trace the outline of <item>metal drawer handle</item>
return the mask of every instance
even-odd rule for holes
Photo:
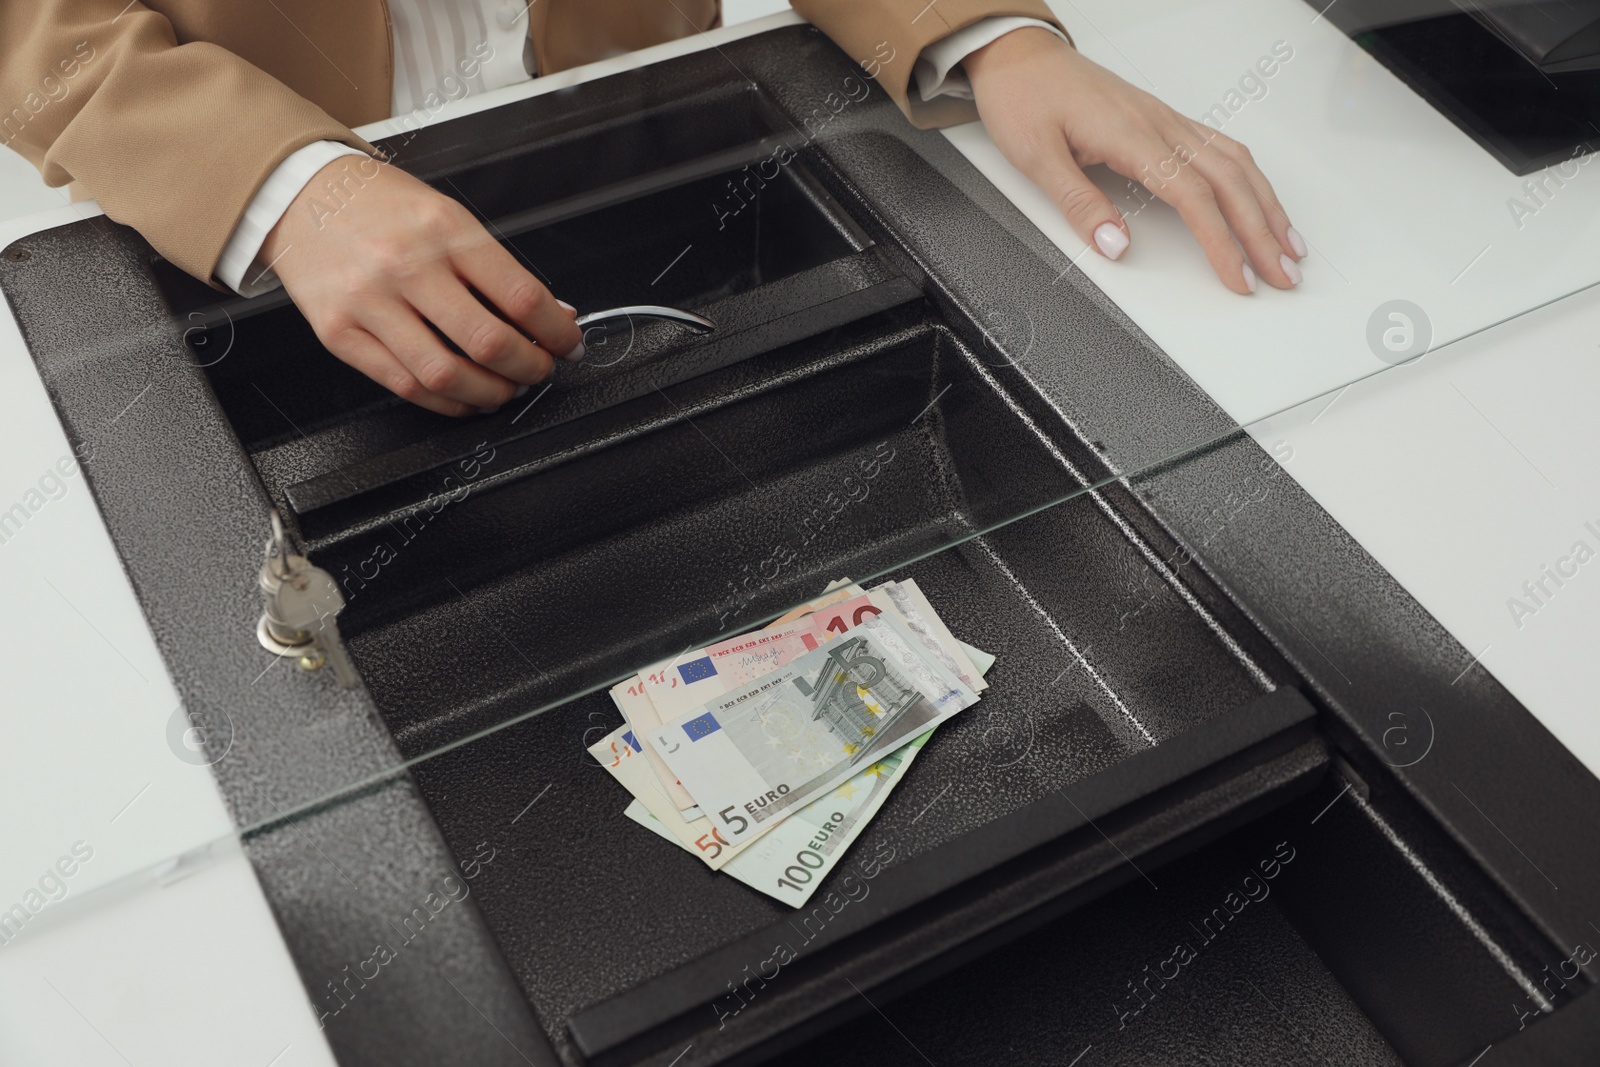
[[[666,319],[681,323],[700,333],[708,333],[716,328],[712,321],[695,313],[670,307],[649,305],[638,305],[613,308],[577,316],[576,323],[583,330],[616,319],[638,317],[648,317]]]

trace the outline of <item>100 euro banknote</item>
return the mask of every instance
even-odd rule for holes
[[[921,735],[832,790],[823,794],[741,850],[720,868],[723,872],[754,888],[796,908],[804,905],[879,810],[933,731]],[[659,820],[642,801],[634,799],[625,810],[626,816],[670,841],[692,851]]]
[[[866,619],[843,635],[752,683],[705,704],[684,718],[648,732],[641,740],[653,746],[730,845],[760,834],[769,826],[976,701],[978,695],[943,666],[931,660],[899,619],[886,612]]]

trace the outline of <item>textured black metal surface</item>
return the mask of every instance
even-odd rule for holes
[[[1228,433],[1227,419],[939,136],[914,133],[879,93],[835,115],[807,157],[817,181],[882,249],[854,263],[890,267],[928,299],[856,305],[863,321],[777,352],[740,351],[671,387],[680,400],[705,404],[705,426],[742,436],[815,411],[825,376],[858,390],[863,372],[913,387],[884,399],[916,461],[883,487],[892,529],[850,512],[806,561],[752,598],[689,596],[643,562],[685,558],[704,577],[764,557],[782,517],[719,466],[679,506],[607,529],[601,508],[576,516],[598,540],[537,547],[513,542],[446,575],[423,541],[411,555],[423,580],[351,602],[353,645],[380,706],[281,668],[253,686],[263,661],[249,637],[266,499],[257,470],[275,491],[397,450],[441,425],[391,406],[344,422],[362,387],[339,395],[322,424],[271,431],[267,407],[234,417],[262,461],[254,470],[144,271],[147,248],[127,231],[77,225],[30,238],[27,263],[0,262],[0,279],[72,439],[95,447],[88,478],[185,702],[198,719],[231,714],[236,744],[216,773],[236,817],[252,822],[394,763],[390,733],[412,754],[679,647],[737,606],[750,621],[849,569],[903,558],[1111,470],[1129,470]],[[1024,802],[1111,766],[1156,739],[1168,745],[1290,675],[1222,590],[1237,596],[1340,710],[1353,758],[1377,759],[1384,716],[1415,678],[1467,657],[1303,495],[1285,491],[1218,542],[1208,524],[1223,494],[1260,471],[1260,450],[1232,443],[1140,482],[1181,540],[1222,556],[1223,587],[1173,559],[1162,532],[1121,489],[1083,497],[911,567],[957,632],[979,637],[1006,665],[986,703],[940,738],[894,799],[909,842],[976,830]],[[563,1033],[570,1014],[701,953],[708,900],[737,928],[771,921],[774,904],[707,873],[611,813],[619,794],[580,749],[616,720],[607,702],[592,695],[421,766],[416,776],[451,845],[433,839],[413,794],[397,785],[317,814],[319,864],[296,848],[297,823],[259,835],[250,848],[308,985],[352,959],[365,932],[414,908],[416,889],[469,853],[494,815],[522,874],[483,886],[461,917],[481,903],[539,1022],[524,1008],[515,1043]],[[488,214],[535,142],[585,159],[583,130],[667,101],[724,94],[730,58],[761,86],[756,113],[799,126],[855,68],[812,30],[795,28],[434,128],[400,146],[400,160],[447,190],[476,163],[493,162],[468,199]],[[1571,851],[1557,877],[1587,873],[1593,859],[1554,803],[1589,799],[1595,782],[1557,747],[1552,796],[1514,798],[1486,778],[1490,756],[1552,756],[1547,733],[1497,751],[1480,747],[1528,730],[1528,713],[1471,679],[1486,714],[1461,718],[1462,739],[1432,756],[1517,813],[1516,827],[1547,818],[1534,843]],[[453,1062],[474,1021],[426,1003],[438,987],[398,980],[339,1021],[338,1047],[346,1061]],[[545,449],[565,427],[635,419],[608,468],[566,464],[567,473],[608,469],[622,487],[651,456],[685,455],[699,432],[641,394],[616,395],[607,411],[581,410],[517,458],[525,485],[567,494],[615,488],[593,479],[565,484]],[[1155,846],[1166,828],[1190,832],[1258,797],[1275,797],[1321,765],[1282,756],[1128,830]],[[889,423],[832,427],[758,471],[774,496],[827,484]],[[475,972],[478,995],[515,1015],[506,972],[473,915],[420,946],[453,973]],[[1443,813],[1470,850],[1509,881],[1530,913],[1566,934],[1582,903],[1532,892],[1507,848],[1459,818],[1459,803]],[[1259,602],[1253,582],[1277,596],[1289,628],[1359,652],[1372,680],[1335,695],[1314,659]],[[517,503],[512,482],[447,515],[448,544],[487,546]],[[627,842],[575,871],[536,863],[554,847],[594,847],[564,836],[599,819]],[[934,801],[965,760],[987,760],[993,776],[966,775],[969,800],[935,831],[902,816]],[[332,517],[318,555],[336,563],[395,503]],[[570,629],[582,593],[591,601],[583,626],[646,618],[587,659]],[[910,931],[929,960],[967,940],[958,910]],[[842,996],[835,990],[781,1002],[762,1035],[818,1017]],[[639,944],[594,959],[603,916],[640,914]],[[774,126],[756,122],[703,131],[706,151],[723,153]],[[1018,710],[1037,715],[1026,760],[993,738],[1019,732]],[[337,860],[368,856],[372,879],[350,894]],[[857,957],[868,990],[902,969]],[[753,391],[743,406],[708,395],[738,378]],[[1342,611],[1325,593],[1353,580],[1359,610]],[[846,340],[826,355],[804,347]]]
[[[552,1067],[558,1063],[542,1032],[490,942],[475,903],[487,889],[509,877],[505,828],[486,825],[485,836],[456,852],[446,848],[409,780],[401,779],[296,819],[292,825],[248,839],[248,850],[324,1032],[342,1064],[420,1065],[459,1064]]]
[[[512,238],[526,262],[550,264],[551,285],[594,308],[624,304],[648,291],[654,300],[698,308],[718,325],[714,333],[698,335],[666,322],[629,323],[614,331],[590,331],[588,357],[581,366],[561,366],[535,409],[513,403],[495,420],[434,420],[421,441],[412,425],[392,441],[382,430],[403,407],[389,398],[362,422],[328,424],[329,399],[319,390],[302,390],[267,405],[245,385],[275,362],[297,359],[305,365],[280,378],[310,375],[325,354],[304,336],[304,324],[291,308],[268,313],[276,320],[247,328],[233,321],[214,333],[237,339],[238,355],[212,371],[219,393],[245,438],[282,437],[285,418],[316,429],[308,435],[291,435],[292,455],[330,470],[285,483],[284,497],[304,523],[316,509],[342,503],[408,478],[438,481],[438,469],[476,451],[479,441],[508,443],[918,297],[918,289],[889,265],[831,204],[801,163],[795,161],[766,186],[761,202],[708,235],[703,212],[739,170],[698,182],[641,193],[641,199]],[[340,447],[363,447],[370,455],[352,462],[339,460]],[[277,483],[282,459],[264,456],[263,472]],[[334,438],[334,455],[318,455],[323,432]],[[617,265],[619,247],[627,247],[631,272]],[[337,519],[319,518],[323,529]],[[643,248],[640,234],[654,235]]]
[[[1396,791],[1414,799],[1428,824],[1442,829],[1465,860],[1421,847],[1409,826],[1401,832],[1442,872],[1456,865],[1484,872],[1494,884],[1480,888],[1446,873],[1451,889],[1512,953],[1519,942],[1538,950],[1517,964],[1535,984],[1580,944],[1596,945],[1592,918],[1600,912],[1600,782],[1450,636],[1417,602],[1287,475],[1262,481],[1263,452],[1244,435],[1227,444],[1132,480],[1134,488],[1195,552],[1194,566],[1214,576],[1265,629],[1333,711],[1329,734],[1377,794]],[[1552,1002],[1558,1011],[1600,978],[1593,961]],[[1519,1021],[1511,1003],[1500,1005],[1502,1034],[1515,1030]],[[1454,968],[1459,961],[1439,961],[1440,969]]]
[[[28,285],[5,276],[4,288],[73,445],[84,455],[87,478],[184,706],[214,747],[212,767],[225,802],[239,826],[275,818],[287,808],[396,766],[398,756],[365,691],[341,691],[327,672],[311,676],[270,658],[252,638],[261,605],[254,578],[269,503],[242,449],[185,348],[182,333],[143,276],[148,249],[130,230],[81,224],[29,237]],[[417,905],[416,889],[456,867],[413,790],[392,788],[318,824],[324,843],[307,853],[298,824],[253,838],[245,844],[309,991],[373,951],[364,940]],[[348,1063],[425,1064],[445,1063],[454,1048],[481,1049],[488,1064],[502,1055],[482,1041],[482,1021],[443,1013],[430,971],[477,975],[472,988],[497,1006],[500,1026],[535,1040],[523,1046],[537,1056],[540,1034],[524,1001],[489,996],[503,965],[479,921],[455,921],[411,947],[406,968],[362,1009],[333,1020],[328,1034]],[[436,1030],[412,1034],[392,1059],[365,1059],[362,1049],[394,1049],[397,1019],[439,1019]],[[352,887],[345,872],[363,855],[379,857],[371,876]],[[74,305],[70,318],[60,312],[63,297]]]
[[[493,418],[455,424],[419,443],[394,434],[396,448],[323,471],[330,459],[324,437],[336,448],[353,446],[365,452],[392,435],[395,407],[386,400],[370,421],[376,433],[363,433],[364,427],[343,422],[326,432],[295,436],[259,457],[263,474],[276,480],[304,465],[317,473],[286,485],[283,495],[307,537],[314,539],[385,511],[416,506],[424,496],[435,491],[452,464],[475,453],[483,442],[512,445],[590,413],[601,411],[920,296],[902,277],[888,273],[871,254],[815,267],[775,293],[771,289],[702,306],[718,323],[716,334],[695,338],[684,327],[666,322],[632,324],[610,344],[628,350],[614,358],[629,362],[619,373],[609,373],[608,352],[596,344],[590,360],[577,367],[560,366],[547,393],[534,402],[511,404]]]
[[[1216,847],[1153,872],[1154,886],[1136,875],[1116,892],[911,992],[864,997],[836,978],[844,1002],[858,1019],[771,1062],[777,1067],[799,1067],[820,1063],[845,1067],[955,1067],[1000,1064],[1028,1067],[1274,1064],[1400,1065],[1403,1061],[1326,970],[1314,947],[1302,940],[1282,906],[1284,887],[1318,843],[1302,822],[1301,829],[1269,837],[1254,826],[1237,832]],[[1273,880],[1262,879],[1259,864],[1292,855]],[[1198,928],[1219,909],[1240,908],[1226,923]],[[1187,945],[1195,956],[1179,967],[1176,946]]]
[[[1125,662],[1099,662],[1092,673],[1061,644],[1057,633],[1115,626],[1115,618],[1098,618],[1108,599],[1080,581],[1060,600],[1046,589],[1033,607],[1017,600],[1006,553],[1047,553],[1057,564],[1076,557],[1124,555],[1123,571],[1140,561],[1087,499],[1078,524],[1051,513],[922,561],[908,569],[959,632],[981,627],[988,647],[1008,663],[978,707],[940,732],[918,761],[922,772],[909,778],[855,847],[862,856],[889,842],[899,855],[912,856],[966,833],[982,837],[993,819],[1146,748],[1122,708],[1165,739],[1208,719],[1223,730],[1226,709],[1257,691],[1242,666],[1204,656],[1212,636],[1171,590],[1150,610],[1167,618],[1167,646],[1194,648],[1194,661],[1124,649]],[[609,699],[599,693],[417,766],[416,774],[450,840],[466,841],[510,820],[535,792],[551,789],[525,821],[521,873],[484,897],[482,904],[531,999],[557,1031],[566,1015],[708,951],[702,914],[715,913],[722,938],[778,920],[789,910],[728,879],[717,877],[651,838],[639,839],[621,816],[615,784],[581,750],[619,722]],[[629,913],[630,938],[614,951],[596,955],[584,916],[595,899],[615,901]],[[558,834],[574,841],[618,843],[553,857],[546,842]],[[1173,670],[1185,672],[1187,699],[1172,704],[1161,679]],[[446,700],[435,690],[411,695],[420,710]],[[1107,692],[1100,670],[1115,669],[1118,695]],[[1094,572],[1102,581],[1115,581],[1117,567]],[[933,816],[918,817],[937,802]]]
[[[1485,926],[1483,939],[1463,924],[1442,896],[1382,831],[1392,824],[1354,789],[1341,796],[1338,789],[1328,788],[1317,798],[1322,814],[1310,831],[1316,844],[1304,847],[1304,862],[1281,887],[1294,922],[1350,994],[1409,1064],[1449,1064],[1464,1060],[1515,1029],[1518,1020],[1509,1006],[1519,1002],[1532,1009],[1527,993],[1488,950],[1486,940],[1503,949],[1521,971],[1537,976],[1536,956],[1518,933],[1495,922],[1491,909],[1474,908],[1474,920]],[[1429,855],[1428,868],[1448,877],[1452,898],[1465,898],[1466,879],[1453,877]],[[1408,849],[1415,855],[1418,835],[1408,835]]]
[[[1510,948],[1527,970],[1526,944],[1478,910],[1491,928],[1482,940],[1466,927],[1430,879],[1444,878],[1457,899],[1483,874],[1456,870],[1431,839],[1442,835],[1438,826],[1419,826],[1408,797],[1364,798],[1365,782],[1350,787],[1336,774],[1317,791],[1233,833],[1218,845],[1155,871],[1151,883],[1134,877],[1107,901],[1089,906],[950,976],[891,1000],[893,985],[867,999],[846,988],[845,1001],[862,1019],[775,1062],[921,1062],[924,1049],[944,1063],[992,1062],[997,1045],[1005,1048],[1005,1063],[1065,1063],[1092,1046],[1082,1063],[1395,1063],[1463,1067],[1492,1047],[1502,1063],[1577,1064],[1593,1061],[1595,1000],[1587,997],[1521,1031],[1510,1005],[1529,1001],[1493,948]],[[1172,966],[1177,943],[1195,947],[1202,961],[1269,915],[1273,932],[1234,967],[1204,962]],[[1427,853],[1425,865],[1414,865],[1389,836],[1397,828],[1406,835],[1406,850]],[[1269,881],[1270,861],[1287,851],[1295,858]],[[1287,963],[1298,976],[1282,983],[1275,977]]]
[[[591,1063],[629,1063],[670,1052],[690,1040],[701,1049],[690,1062],[715,1062],[743,1050],[780,1040],[838,1002],[815,986],[847,973],[864,989],[913,980],[932,960],[971,955],[1013,930],[1042,922],[1038,915],[1064,910],[1195,843],[1242,809],[1280,803],[1284,792],[1311,787],[1326,767],[1323,746],[1309,739],[1311,708],[1293,690],[1281,690],[1194,729],[1187,745],[1159,745],[984,822],[978,832],[951,831],[940,816],[921,822],[935,803],[956,810],[988,807],[983,793],[998,784],[991,773],[980,789],[963,783],[974,773],[969,761],[935,758],[951,788],[919,808],[901,792],[874,819],[871,848],[857,853],[882,861],[865,894],[834,915],[804,908],[573,1017],[568,1029]],[[800,959],[783,963],[784,982],[762,987],[759,1004],[744,1005],[727,994],[727,981],[745,981],[747,967],[773,957],[778,943],[798,948]],[[835,877],[818,890],[823,897],[849,883]],[[794,925],[820,915],[828,920],[819,930]]]
[[[1600,998],[1591,990],[1574,1003],[1536,1025],[1521,1030],[1483,1050],[1480,1059],[1463,1063],[1456,1067],[1473,1067],[1473,1062],[1482,1067],[1560,1067],[1593,1062],[1600,1045]]]
[[[685,648],[718,628],[713,606],[685,600],[684,588],[717,589],[768,555],[770,545],[793,543],[793,523],[872,456],[886,457],[865,501],[841,513],[761,588],[743,614],[752,621],[808,595],[839,574],[869,575],[970,533],[1032,498],[1044,504],[1081,484],[1052,454],[1052,440],[1028,432],[949,334],[901,319],[884,342],[875,334],[848,346],[838,336],[740,365],[729,377],[701,379],[613,413],[605,423],[574,426],[572,440],[554,437],[559,464],[513,471],[514,483],[473,496],[439,515],[351,603],[351,647],[405,752],[418,753]],[[1246,700],[1271,682],[1259,668],[1244,664],[1160,577],[1112,517],[1088,497],[1046,520],[1029,521],[960,552],[962,583],[935,583],[941,605],[1012,663],[1054,664],[1056,702],[1089,708],[1124,745],[1145,745]],[[321,547],[319,558],[341,575],[393,534],[383,527]],[[1119,615],[1107,613],[1131,579],[1153,590],[1138,639],[1122,640]],[[714,442],[760,441],[767,436],[788,446],[743,455],[737,469],[722,462]],[[619,440],[576,459],[569,453],[614,426],[630,427]],[[436,662],[472,663],[471,669],[439,672]],[[737,531],[736,540],[703,536],[707,530]]]

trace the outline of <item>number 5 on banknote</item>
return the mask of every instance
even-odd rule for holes
[[[977,695],[941,665],[929,659],[902,622],[886,613],[865,620],[858,628],[742,688],[727,692],[684,717],[644,735],[704,811],[715,812],[714,822],[734,845],[760,833],[862,768],[973,703]]]

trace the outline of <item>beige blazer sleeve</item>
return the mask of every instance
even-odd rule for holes
[[[371,151],[347,126],[387,116],[392,81],[388,11],[380,0],[0,0],[0,142],[28,157],[51,186],[75,183],[97,199],[110,217],[138,229],[163,256],[196,277],[211,281],[222,250],[258,187],[286,156],[314,140],[333,140]],[[924,46],[989,15],[1021,15],[1056,23],[1043,0],[794,0],[795,8],[826,32],[882,86],[919,127],[945,125],[977,117],[973,104],[945,97],[925,104],[908,98],[912,67]],[[530,30],[544,71],[703,30],[719,20],[716,0],[581,0],[544,0],[530,8]]]
[[[913,67],[923,48],[988,16],[1018,16],[1039,19],[1066,31],[1043,0],[829,0],[792,0],[793,7],[848,53],[890,96],[914,124],[925,129],[978,119],[975,103],[946,96],[926,102],[913,98],[910,88]]]
[[[0,108],[0,141],[29,159],[52,187],[78,181],[111,218],[136,228],[165,257],[194,276],[211,281],[220,253],[257,188],[285,156],[310,142],[327,139],[371,151],[367,144],[317,106],[229,50],[210,43],[178,43],[167,17],[127,0],[0,0]]]

